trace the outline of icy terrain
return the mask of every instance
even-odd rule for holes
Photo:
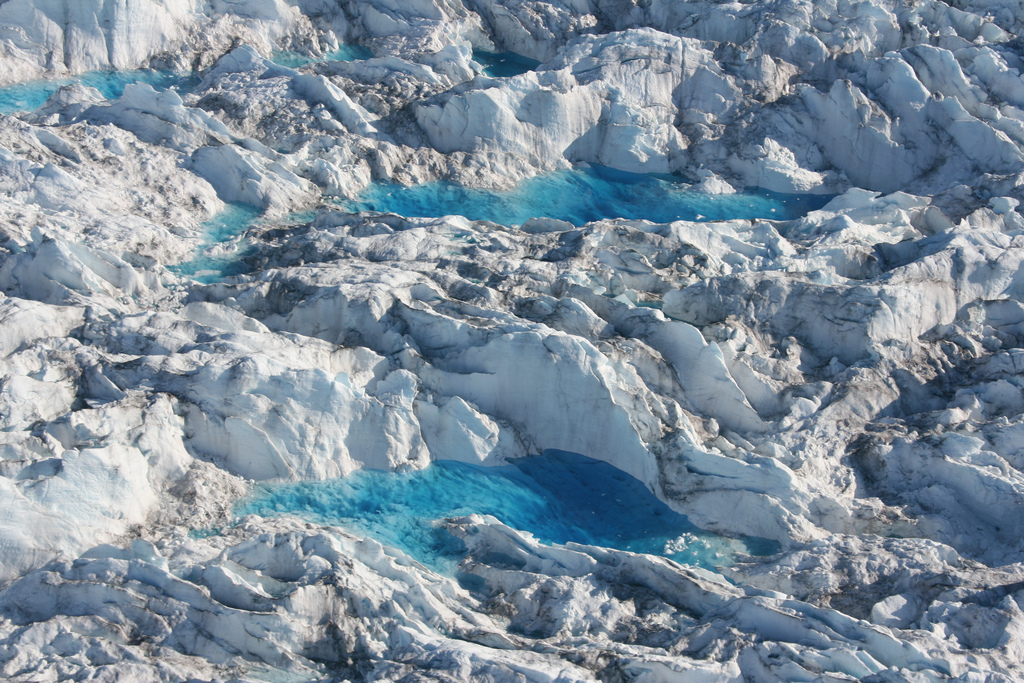
[[[0,21],[0,677],[10,680],[799,681],[1013,681],[1024,677],[1024,141],[1024,7],[1009,0],[911,1],[445,0],[1,0]]]

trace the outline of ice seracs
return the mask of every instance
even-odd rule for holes
[[[0,116],[0,538],[0,671],[13,680],[53,677],[395,679],[433,669],[459,679],[714,679],[1020,679],[1022,551],[1020,540],[1024,221],[1020,12],[994,2],[826,3],[414,2],[25,3],[0,3],[0,82],[79,77],[94,70],[150,68],[194,74],[187,88],[133,82],[111,99],[84,81],[59,88],[41,108]],[[494,518],[472,516],[437,522],[458,553],[456,572],[438,573],[376,540],[289,516],[239,519],[231,507],[257,482],[324,480],[361,469],[415,470],[441,458],[488,466],[548,449],[575,451],[614,465],[708,532],[774,540],[780,552],[702,571],[659,557],[573,544],[546,545]],[[823,198],[808,214],[698,221],[607,218],[576,222],[538,214],[516,222],[391,213],[386,194],[360,214],[341,210],[376,183],[446,182],[492,189],[585,163],[631,172],[675,173],[723,201],[744,202],[746,186]],[[531,66],[510,77],[484,74],[473,51],[519,53]],[[249,217],[211,238],[208,226],[235,201],[251,205]],[[325,59],[343,44],[368,48],[374,56],[350,62]],[[309,57],[291,68],[273,60],[284,51]]]

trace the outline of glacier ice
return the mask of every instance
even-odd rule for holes
[[[741,3],[598,0],[262,0],[251,2],[0,1],[0,677],[15,680],[921,680],[1020,680],[1024,649],[1024,474],[1024,97],[1020,7],[1000,0]],[[578,487],[540,454],[554,454],[630,485],[614,491]],[[298,496],[326,499],[331,486],[357,490],[358,515],[332,516]],[[527,499],[572,520],[596,502],[598,527],[516,517]],[[635,531],[657,512],[684,525],[615,540],[616,523]],[[622,507],[600,505],[601,494],[627,497]]]

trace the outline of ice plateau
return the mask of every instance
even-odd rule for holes
[[[1024,6],[1013,0],[249,0],[0,0],[0,677],[14,681],[989,681],[1024,680],[1024,174]],[[345,525],[320,484],[430,472],[536,474],[506,505],[533,506],[539,488],[565,508],[585,499],[638,536],[686,520],[663,550],[541,532],[496,508],[474,509],[449,487],[444,517],[417,521],[426,538],[408,546],[372,529],[402,526],[416,501],[433,503],[429,487],[392,506],[404,488],[380,483],[349,502],[373,524]],[[553,464],[568,456],[599,465],[613,488],[569,493]],[[690,213],[666,216],[667,193],[691,193]],[[708,545],[700,563],[679,553]],[[419,205],[397,203],[416,189]]]

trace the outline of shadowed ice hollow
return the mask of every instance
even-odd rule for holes
[[[328,61],[355,61],[369,59],[375,55],[369,48],[357,45],[341,45],[338,49],[327,53],[321,58],[313,57],[299,52],[282,50],[274,52],[271,57],[272,61],[282,66],[293,68],[298,68],[319,62]]]

